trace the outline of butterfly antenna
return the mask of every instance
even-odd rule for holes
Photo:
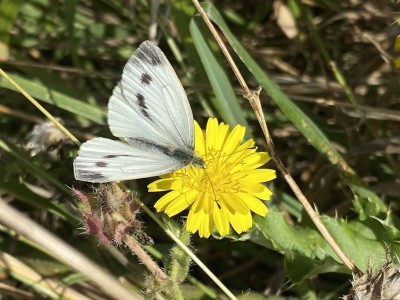
[[[214,198],[214,200],[218,205],[218,200],[216,196],[215,190],[214,189],[213,184],[209,175],[205,167],[204,170],[204,171],[210,183]]]

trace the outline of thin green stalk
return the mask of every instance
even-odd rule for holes
[[[213,273],[194,253],[177,237],[175,235],[171,230],[167,228],[161,220],[141,201],[139,199],[135,199],[139,206],[156,222],[173,241],[196,263],[223,292],[227,295],[229,299],[233,300],[237,299],[235,295],[216,277]]]

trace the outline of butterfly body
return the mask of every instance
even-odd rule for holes
[[[129,144],[136,148],[151,152],[151,151],[164,154],[171,159],[175,159],[181,163],[182,167],[187,165],[192,164],[200,168],[200,167],[204,168],[205,164],[202,158],[197,155],[192,148],[188,147],[176,147],[176,145],[170,144],[171,145],[163,144],[158,144],[153,141],[144,139],[135,139],[131,138],[126,140],[128,144]]]
[[[102,138],[96,138],[81,145],[78,155],[74,162],[74,174],[76,179],[91,182],[107,182],[150,177],[162,175],[192,164],[198,167],[205,167],[204,161],[194,152],[194,128],[192,112],[184,90],[172,67],[161,50],[153,42],[146,41],[140,45],[138,49],[124,67],[121,80],[114,89],[108,105],[108,122],[111,133],[123,141],[118,141]]]

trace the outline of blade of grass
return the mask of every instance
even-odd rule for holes
[[[224,121],[233,126],[237,125],[238,123],[248,128],[247,122],[243,115],[242,109],[237,100],[231,84],[223,68],[209,46],[207,40],[208,33],[207,35],[201,27],[203,26],[194,17],[190,23],[189,27],[193,38],[194,44],[199,55],[202,63],[217,99],[212,103]],[[248,139],[250,136],[250,131],[246,132]]]
[[[61,92],[47,88],[45,85],[38,82],[33,82],[18,75],[10,75],[11,78],[18,84],[29,94],[33,97],[42,101],[56,106],[75,115],[79,116],[85,119],[90,120],[99,124],[106,124],[106,115],[104,111],[99,108],[83,102],[75,98],[67,96]],[[0,87],[6,88],[14,91],[18,91],[16,87],[3,78],[0,78]]]
[[[185,69],[186,76],[191,82],[202,83],[208,83],[207,75],[201,61],[198,53],[195,48],[192,35],[191,36],[189,26],[186,25],[191,23],[190,22],[195,10],[189,1],[175,0],[173,2],[173,8],[171,12],[171,17],[179,29],[180,27],[180,39],[184,46],[187,62],[190,62],[190,66],[197,72],[191,72],[185,65],[184,71]],[[215,111],[206,98],[206,92],[204,92],[199,89],[195,89],[196,100],[198,99],[207,116],[212,117],[216,115]],[[170,36],[169,30],[163,30],[164,35]],[[159,27],[164,29],[164,26]],[[193,115],[196,115],[195,110]]]

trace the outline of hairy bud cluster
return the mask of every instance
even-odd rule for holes
[[[123,238],[127,234],[134,236],[140,243],[148,245],[153,243],[152,239],[143,232],[143,222],[137,219],[139,211],[139,207],[136,202],[132,200],[129,194],[125,192],[114,182],[109,184],[103,184],[92,194],[85,194],[78,190],[72,188],[72,193],[79,201],[77,205],[82,217],[82,221],[84,226],[84,230],[86,234],[97,236],[101,244],[106,246],[112,243],[119,245],[123,242]]]

